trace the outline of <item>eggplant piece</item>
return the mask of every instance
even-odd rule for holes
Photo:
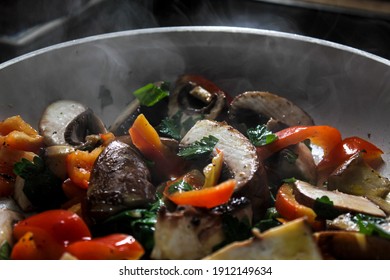
[[[364,197],[352,195],[344,193],[337,191],[331,191],[316,187],[308,183],[303,181],[297,180],[294,184],[294,193],[295,197],[298,202],[311,208],[314,208],[314,203],[318,197],[319,198],[326,196],[333,202],[333,207],[339,211],[344,212],[362,213],[373,216],[382,217],[386,217],[386,214],[375,204],[369,200]]]
[[[216,148],[224,153],[224,162],[231,175],[236,181],[235,195],[246,196],[251,200],[255,221],[259,220],[269,205],[270,193],[267,185],[265,171],[263,166],[259,161],[257,156],[256,149],[244,135],[226,123],[209,120],[201,120],[194,125],[183,138],[179,145],[186,146],[210,135],[216,137],[218,141],[212,154],[216,155]]]
[[[207,260],[261,260],[285,260],[289,259],[302,260],[317,260],[322,259],[321,253],[314,240],[310,226],[306,223],[304,219],[298,219],[268,230],[262,233],[256,230],[253,230],[253,238],[239,242],[235,242],[226,246],[203,259]]]
[[[390,193],[390,180],[382,176],[365,162],[360,154],[357,154],[348,161],[332,173],[328,178],[328,189],[333,190],[338,190],[345,193],[366,197],[377,205],[388,215],[390,215],[390,202],[387,198]]]
[[[390,240],[374,236],[368,236],[361,233],[348,231],[326,231],[322,232],[318,232],[314,233],[314,237],[325,259],[344,259],[348,260],[357,259],[364,260],[373,259],[379,259],[386,260],[390,259]]]
[[[267,125],[270,130],[275,132],[286,127],[301,125],[309,126],[314,124],[314,122],[310,116],[302,109],[285,98],[268,92],[254,91],[248,91],[236,96],[230,104],[228,115],[230,122],[235,128],[244,133],[250,128],[255,127],[260,124]]]
[[[39,124],[39,132],[44,138],[44,142],[46,146],[59,145],[68,145],[75,146],[83,144],[87,135],[93,134],[106,133],[107,131],[104,124],[96,114],[89,108],[80,103],[69,100],[59,100],[47,106],[42,115]]]
[[[155,188],[151,182],[151,174],[146,164],[143,159],[136,150],[129,145],[115,139],[105,148],[96,161],[92,170],[87,195],[87,212],[89,217],[95,221],[101,221],[120,211],[137,207],[144,206],[155,200]]]

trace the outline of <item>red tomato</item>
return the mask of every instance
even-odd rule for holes
[[[96,238],[86,241],[80,241],[70,244],[66,249],[66,251],[78,259],[85,260],[110,260],[117,259],[115,260],[132,259],[138,259],[144,254],[144,250],[140,243],[137,242],[132,236],[123,234],[112,234],[104,237]]]

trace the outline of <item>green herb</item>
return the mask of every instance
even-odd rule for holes
[[[15,163],[14,168],[14,173],[25,180],[23,191],[32,204],[39,209],[49,209],[58,208],[66,199],[61,186],[62,184],[62,180],[54,175],[45,164],[42,158],[35,156],[32,162],[24,158],[19,162]]]
[[[291,178],[286,178],[281,181],[285,183],[291,184],[295,183],[297,180],[297,179],[293,177]]]
[[[193,190],[193,187],[189,184],[183,180],[179,180],[181,181],[176,182],[169,186],[167,190],[168,194],[172,194],[176,192],[182,192],[189,191]]]
[[[167,117],[162,120],[160,124],[157,128],[161,134],[163,134],[172,137],[173,139],[180,140],[181,138],[181,119],[182,113],[179,111],[174,115],[170,118]]]
[[[161,198],[159,196],[155,202],[144,209],[137,209],[127,210],[119,213],[109,218],[102,223],[101,227],[102,231],[101,234],[107,234],[112,231],[125,233],[130,234],[141,243],[147,252],[150,253],[154,246],[154,239],[155,225],[157,221],[157,214],[159,210],[164,204]]]
[[[177,113],[170,118],[167,117],[163,119],[157,128],[158,130],[161,134],[166,135],[173,138],[173,139],[180,140],[182,135],[188,131],[198,120],[204,119],[204,115],[200,115],[195,117],[188,117],[183,123],[182,120],[183,113],[182,111],[178,111]]]
[[[1,243],[0,250],[0,260],[9,260],[10,258],[12,248],[11,248],[10,244],[6,241],[4,241],[2,245]]]
[[[141,105],[145,106],[150,107],[154,105],[161,100],[166,97],[169,96],[169,83],[165,82],[162,82],[159,86],[152,83],[150,83],[140,88],[133,92],[133,95],[140,101]]]
[[[270,131],[269,131],[265,125],[258,125],[257,127],[248,129],[247,132],[248,137],[251,143],[256,146],[263,146],[271,143],[277,140],[278,138],[277,136]]]
[[[359,228],[359,232],[360,232],[367,235],[374,236],[378,236],[383,238],[390,239],[390,232],[385,230],[385,229],[380,226],[381,223],[386,223],[386,219],[360,214],[358,214],[351,219],[356,222]]]
[[[274,227],[281,225],[281,221],[280,223],[277,219],[280,216],[275,207],[270,207],[272,208],[268,208],[265,215],[264,215],[263,219],[258,222],[255,226],[257,228],[262,232]]]
[[[315,200],[313,209],[315,213],[316,213],[318,218],[323,219],[333,219],[340,215],[342,213],[334,207],[333,201],[332,201],[326,196],[322,196],[322,197]]]
[[[188,146],[180,149],[178,155],[187,159],[194,159],[202,156],[206,156],[210,154],[219,140],[215,137],[211,135],[204,137],[198,141],[196,141]]]
[[[251,237],[252,235],[252,229],[248,220],[243,220],[241,221],[237,218],[229,214],[223,214],[222,217],[222,227],[224,234],[225,238],[223,242],[219,244],[214,248],[212,249],[216,250],[225,246],[226,245],[231,243],[235,241],[240,241],[245,240]]]

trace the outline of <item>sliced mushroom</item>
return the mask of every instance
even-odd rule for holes
[[[151,175],[143,159],[135,149],[121,141],[114,140],[105,148],[96,161],[90,176],[90,181],[87,193],[87,213],[92,220],[97,222],[103,220],[116,213],[122,210],[136,207],[143,206],[155,199],[155,187],[150,183]]]
[[[363,196],[368,198],[376,204],[390,216],[390,203],[386,198],[390,192],[390,180],[382,176],[365,162],[360,154],[357,154],[331,174],[328,179],[328,189],[333,190],[337,189],[342,192],[354,195]]]
[[[181,206],[178,210],[174,212],[161,211],[158,215],[155,232],[155,245],[150,258],[157,259],[199,259],[212,252],[213,247],[224,241],[224,236],[221,217],[205,209],[199,209],[188,206]]]
[[[256,149],[244,135],[226,123],[209,120],[201,120],[194,125],[183,138],[179,145],[186,146],[212,134],[218,140],[213,153],[218,149],[224,153],[224,162],[231,175],[237,182],[235,193],[238,194],[248,196],[252,203],[254,216],[255,221],[262,216],[263,212],[267,208],[270,196],[265,177],[265,171],[257,156]]]
[[[314,233],[316,241],[321,250],[323,257],[327,259],[348,259],[346,260],[359,259],[363,260],[372,259],[379,259],[388,260],[390,257],[390,241],[386,239],[375,236],[368,236],[358,232],[342,231],[326,231]]]
[[[317,180],[317,168],[312,154],[309,148],[303,143],[298,143],[298,144],[282,150],[273,157],[269,159],[266,165],[267,173],[269,176],[269,178],[273,178],[274,184],[279,185],[282,180],[288,178],[294,178],[306,181],[312,184],[316,184]]]
[[[262,233],[255,230],[253,231],[254,237],[247,240],[230,244],[208,256],[204,259],[209,260],[261,260],[285,260],[289,259],[302,260],[317,260],[322,259],[321,253],[315,242],[309,225],[302,219],[298,219],[268,230]]]
[[[226,101],[227,97],[223,91],[210,81],[200,76],[194,75],[182,75],[176,82],[175,88],[169,99],[168,116],[172,117],[179,112],[182,112],[181,123],[185,123],[189,118],[193,118],[197,119],[202,118],[214,120],[221,116],[227,105]]]
[[[67,174],[66,161],[67,155],[73,152],[75,149],[74,147],[67,145],[52,145],[54,146],[50,146],[45,149],[44,158],[47,165],[53,173],[55,175],[63,180],[67,178]]]
[[[91,109],[78,102],[67,100],[60,100],[49,105],[43,113],[39,125],[39,132],[44,138],[44,142],[46,146],[59,145],[80,145],[85,141],[85,137],[90,134],[106,133],[106,129],[102,121],[95,115]]]
[[[247,128],[255,127],[260,124],[266,125],[265,124],[269,123],[269,129],[273,131],[279,130],[282,128],[299,125],[313,125],[314,123],[311,117],[306,112],[286,98],[268,92],[252,91],[248,91],[236,96],[230,104],[228,116],[232,125],[242,132],[246,132]]]
[[[233,199],[226,205],[209,210],[202,208],[195,208],[191,206],[180,206],[173,212],[169,212],[165,210],[159,212],[156,225],[155,235],[155,245],[152,252],[151,257],[155,259],[199,259],[204,257],[211,253],[215,247],[223,243],[226,237],[225,234],[222,215],[228,215],[235,218],[239,221],[246,222],[250,221],[252,216],[250,202],[245,198]]]
[[[386,217],[386,215],[377,205],[373,203],[369,200],[364,197],[352,195],[344,193],[337,191],[331,191],[316,187],[308,183],[303,181],[297,180],[294,185],[294,193],[296,198],[298,202],[309,207],[313,208],[315,202],[317,198],[321,198],[325,196],[329,198],[333,203],[333,207],[338,210],[345,213],[346,212],[361,213],[374,216],[382,217]]]

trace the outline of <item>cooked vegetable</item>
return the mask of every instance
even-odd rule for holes
[[[107,236],[96,238],[89,240],[84,240],[75,242],[66,247],[66,252],[70,254],[74,257],[80,260],[132,260],[139,259],[144,254],[144,250],[139,242],[131,236],[123,234],[112,234]]]
[[[299,107],[283,97],[267,92],[253,91],[249,91],[236,96],[231,103],[229,109],[229,120],[232,124],[235,127],[242,132],[245,133],[247,129],[255,127],[258,125],[266,125],[268,130],[276,131],[281,129],[274,130],[273,127],[275,122],[279,122],[278,127],[303,126],[312,126],[314,123],[311,117]]]
[[[133,92],[134,96],[139,100],[140,104],[145,106],[150,107],[154,105],[161,100],[169,96],[169,83],[165,82],[160,82],[162,83],[156,84],[150,83],[140,88]]]
[[[149,160],[153,161],[156,170],[161,177],[168,177],[175,175],[182,170],[182,163],[183,163],[179,157],[165,145],[162,142],[157,132],[150,124],[147,120],[144,115],[140,114],[137,118],[132,126],[129,130],[130,135],[133,143],[142,154]]]
[[[321,198],[325,196],[329,198],[333,202],[333,206],[338,210],[344,212],[362,213],[374,216],[385,217],[386,215],[380,208],[369,200],[363,197],[351,195],[337,191],[330,191],[315,187],[303,181],[297,180],[294,185],[296,193],[296,199],[301,203],[309,207],[313,208],[315,202],[317,198]]]
[[[80,145],[84,142],[87,135],[92,134],[106,133],[106,128],[102,121],[95,115],[91,109],[80,103],[69,100],[60,100],[50,104],[43,113],[39,125],[39,132],[44,138],[44,142],[47,146],[58,145]]]
[[[206,155],[210,155],[212,151],[213,151],[215,146],[218,142],[218,138],[215,137],[211,135],[204,137],[187,146],[180,148],[178,155],[187,159],[192,159]]]
[[[351,156],[348,161],[347,161],[331,174],[328,178],[328,189],[333,190],[337,189],[342,192],[354,195],[362,196],[366,197],[380,207],[388,215],[390,215],[390,202],[385,199],[390,194],[390,180],[382,176],[371,167],[368,164],[360,152]]]
[[[72,212],[64,210],[49,210],[32,216],[17,223],[14,228],[13,233],[14,238],[18,240],[12,250],[11,257],[13,259],[59,259],[64,252],[67,245],[73,242],[81,240],[86,240],[91,238],[91,233],[87,226],[81,218]]]
[[[211,208],[226,203],[231,197],[236,186],[236,181],[232,179],[221,183],[216,186],[195,190],[179,191],[172,193],[168,193],[169,187],[164,193],[164,195],[176,204],[179,205],[189,205],[198,207],[202,207]]]
[[[335,128],[328,126],[293,126],[295,127],[290,127],[275,133],[278,139],[275,141],[265,146],[257,147],[257,153],[260,159],[266,159],[273,154],[288,146],[296,144],[305,140],[310,139],[312,143],[317,145],[321,147],[324,152],[324,156],[327,156],[330,152],[341,140],[341,135],[339,131]]]
[[[90,218],[96,222],[101,221],[117,213],[126,209],[132,209],[152,202],[155,198],[155,188],[151,182],[151,174],[145,162],[136,150],[129,145],[117,140],[115,140],[108,145],[99,156],[96,161],[92,170],[87,195],[87,205],[86,210]]]
[[[32,162],[23,158],[20,162],[16,163],[14,169],[15,174],[24,179],[22,191],[35,208],[42,210],[58,208],[65,200],[65,196],[61,188],[62,180],[54,175],[41,158],[35,155]]]
[[[253,232],[254,237],[244,241],[231,243],[231,244],[206,257],[207,260],[257,260],[261,259],[274,260],[301,259],[299,260],[321,259],[322,257],[320,252],[312,236],[310,227],[305,222],[303,219],[298,219],[271,229],[261,233],[255,230]]]

